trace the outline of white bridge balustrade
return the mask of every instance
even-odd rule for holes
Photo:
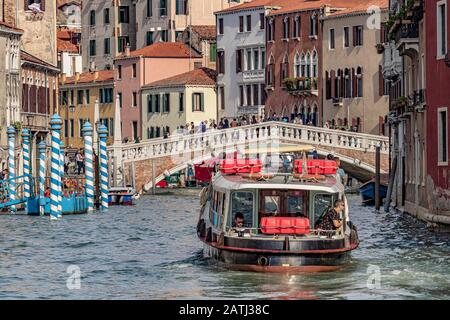
[[[285,143],[294,144],[305,144],[314,146],[322,154],[331,153],[340,157],[343,161],[374,173],[374,162],[376,147],[380,147],[381,153],[386,159],[389,152],[389,141],[388,137],[302,125],[280,122],[265,122],[257,124],[220,130],[210,130],[205,133],[189,134],[184,135],[178,134],[173,135],[166,139],[162,138],[151,139],[136,143],[126,143],[112,145],[108,149],[110,159],[114,159],[117,169],[121,168],[127,163],[169,157],[176,160],[171,163],[172,167],[176,165],[181,168],[180,164],[191,162],[200,159],[204,160],[218,155],[224,151],[228,152],[239,147],[248,146],[255,147],[269,144],[276,148],[277,144]],[[386,171],[386,165],[382,166],[382,171]]]

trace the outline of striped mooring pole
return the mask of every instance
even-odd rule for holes
[[[100,142],[100,150],[99,154],[100,162],[99,178],[100,182],[101,198],[101,209],[108,209],[108,167],[107,148],[106,144],[108,132],[108,130],[105,125],[101,124],[98,129],[98,133]]]
[[[10,182],[9,185],[9,200],[12,201],[16,200],[16,194],[15,171],[15,137],[16,131],[14,127],[10,126],[7,130],[8,140],[8,152],[9,158],[8,163],[9,177],[8,177]],[[16,211],[16,206],[11,204],[10,209],[11,213]]]
[[[45,140],[41,140],[37,147],[38,147],[39,155],[39,207],[40,215],[43,216],[45,212],[45,186],[46,164],[46,145],[44,141]]]
[[[30,170],[30,134],[28,130],[24,128],[22,131],[23,156],[23,160],[24,180],[24,197],[28,199],[31,195],[31,191]]]
[[[63,147],[64,149],[64,144],[62,140],[60,142],[60,173],[61,181],[59,193],[58,198],[58,217],[62,217],[62,208],[63,190],[64,184],[62,180],[63,180],[64,174],[64,152]]]
[[[94,180],[93,157],[93,140],[92,142],[93,130],[92,126],[87,120],[83,126],[84,143],[85,155],[85,163],[86,185],[86,192],[88,207],[88,212],[94,210]]]
[[[58,217],[59,195],[61,182],[60,169],[60,156],[59,158],[60,150],[60,133],[62,126],[62,122],[61,118],[58,114],[54,114],[51,118],[50,124],[51,128],[51,180],[50,211],[50,218],[55,221]]]

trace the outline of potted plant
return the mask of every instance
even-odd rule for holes
[[[11,126],[15,128],[16,132],[20,132],[22,128],[22,122],[18,121],[17,121],[15,122],[14,122],[10,125],[13,125]]]
[[[295,78],[285,78],[283,81],[283,86],[289,91],[295,90],[296,88],[296,83]]]
[[[377,43],[375,47],[376,47],[378,55],[379,54],[380,54],[384,52],[384,45],[381,43]]]

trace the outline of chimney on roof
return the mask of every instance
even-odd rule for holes
[[[95,70],[93,75],[95,76],[93,77],[95,82],[99,77],[99,72],[96,70]]]
[[[62,85],[64,85],[66,81],[66,74],[64,73],[63,72],[60,76],[60,81]]]
[[[75,72],[75,82],[78,82],[80,78],[80,73],[79,72]]]
[[[128,57],[130,56],[130,46],[128,43],[125,48],[125,56]]]
[[[89,67],[89,71],[92,72],[96,70],[96,68],[95,61],[91,60],[93,61],[90,61]]]

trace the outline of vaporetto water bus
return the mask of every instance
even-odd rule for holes
[[[201,192],[201,211],[197,226],[197,233],[204,246],[204,255],[229,269],[245,271],[274,272],[314,272],[335,270],[348,262],[350,252],[358,247],[359,242],[357,230],[350,220],[344,187],[338,175],[335,161],[315,159],[307,159],[307,153],[313,148],[309,146],[280,146],[276,154],[272,152],[271,159],[281,159],[282,166],[274,171],[273,166],[267,167],[267,162],[257,158],[240,158],[234,157],[220,161],[220,170],[213,178],[211,184]],[[343,200],[346,208],[341,215],[343,225],[336,230],[323,230],[314,228],[333,205],[336,200]],[[263,154],[265,150],[247,151],[244,156],[255,154]],[[235,217],[243,217],[243,225],[235,226]]]

